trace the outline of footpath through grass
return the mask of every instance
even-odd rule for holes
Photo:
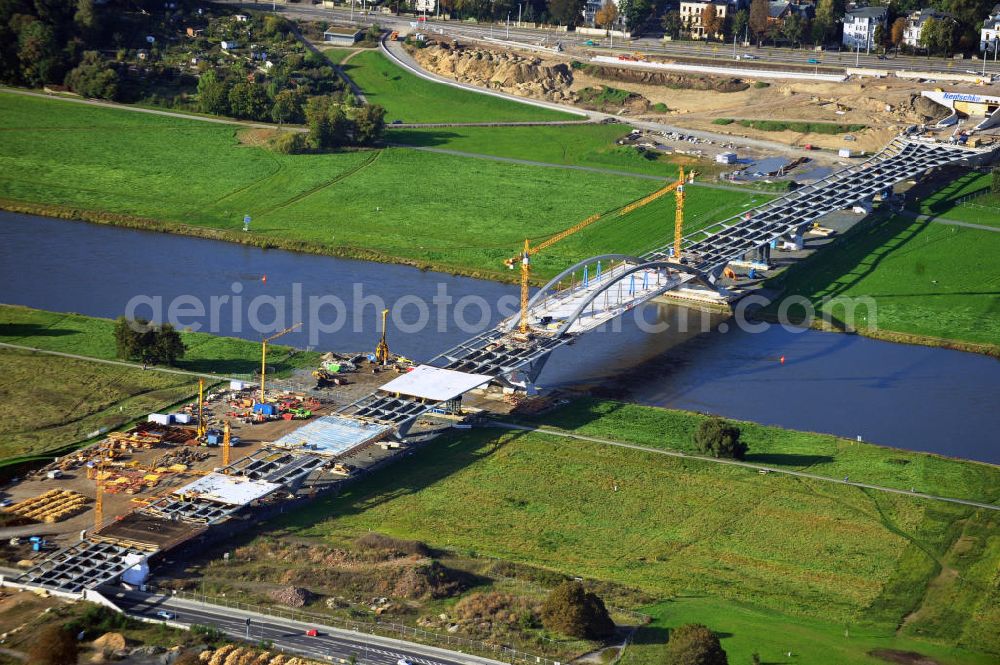
[[[206,236],[257,245],[405,263],[492,278],[510,279],[501,261],[516,252],[525,237],[546,237],[598,212],[614,209],[655,190],[659,184],[644,179],[502,163],[401,149],[287,156],[238,143],[235,127],[0,93],[0,203],[10,209]],[[626,225],[619,232],[601,236],[595,227],[550,250],[551,266],[540,265],[539,280],[580,258],[636,245]],[[753,195],[692,187],[687,199],[690,220],[708,211],[740,209]],[[647,244],[643,250],[664,244],[673,235],[671,212]],[[241,232],[243,214],[253,216],[251,233]]]
[[[344,71],[361,89],[370,103],[382,105],[386,110],[386,120],[391,123],[397,120],[408,123],[490,122],[510,122],[580,120],[580,115],[556,111],[524,103],[465,90],[421,78],[397,66],[379,51],[372,50],[359,53],[343,66]]]
[[[112,429],[183,400],[197,392],[197,381],[192,377],[101,364],[83,360],[60,358],[18,350],[0,349],[0,369],[5,379],[0,386],[0,466],[58,450],[68,445],[83,441],[100,428]],[[0,332],[6,328],[6,324],[0,324]]]
[[[627,134],[630,128],[619,125],[591,125],[572,126],[490,127],[461,127],[406,129],[389,129],[386,141],[415,146],[440,148],[470,153],[529,160],[547,163],[584,166],[661,176],[666,180],[677,178],[677,163],[665,156],[650,152],[640,153],[631,145],[618,146],[615,142]]]
[[[944,663],[987,663],[1000,652],[1000,643],[992,628],[1000,617],[996,579],[1000,555],[1000,524],[993,513],[895,495],[670,457],[546,435],[479,430],[444,437],[407,461],[406,473],[380,474],[360,482],[338,497],[325,498],[281,520],[276,526],[283,535],[339,542],[372,531],[421,540],[435,547],[499,558],[637,588],[668,601],[658,608],[659,621],[639,635],[630,665],[660,663],[664,627],[701,619],[721,634],[731,662],[747,662],[754,650],[767,662],[782,662],[787,650],[814,663],[875,663],[865,652],[876,646],[949,656]],[[631,438],[635,428],[631,419],[612,426],[619,438]],[[775,443],[772,455],[798,458],[800,453]],[[971,475],[983,474],[979,465],[941,461],[954,467],[972,466]],[[800,438],[830,438],[790,432]]]
[[[970,172],[959,177],[949,184],[921,200],[910,204],[910,209],[921,214],[1000,228],[1000,196],[989,193],[993,174],[986,173]],[[967,201],[959,201],[968,197],[973,197]]]
[[[833,247],[818,253],[775,279],[774,284],[785,289],[784,296],[798,295],[810,299],[817,311],[830,312],[835,325],[842,325],[845,319],[853,318],[855,328],[868,334],[891,339],[932,343],[951,340],[957,347],[996,353],[1000,344],[1000,272],[996,259],[1000,252],[1000,233],[966,228],[927,221],[917,221],[905,216],[892,216],[886,219],[874,221],[850,233]],[[796,315],[794,306],[789,313]]]
[[[75,314],[64,314],[11,305],[0,304],[0,342],[109,360],[117,359],[113,333],[114,321]],[[250,341],[195,332],[180,332],[187,349],[185,357],[177,362],[176,368],[188,371],[227,375],[248,376],[260,369],[260,345]],[[318,363],[320,353],[279,345],[268,345],[268,373],[286,374],[294,369],[313,366]]]

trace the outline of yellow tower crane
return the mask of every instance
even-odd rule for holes
[[[197,439],[201,439],[206,436],[207,430],[207,424],[204,415],[204,379],[199,377],[198,416]]]
[[[272,341],[302,326],[302,322],[299,322],[273,335],[262,340],[262,359],[260,385],[260,403],[266,403],[265,388],[266,366],[267,344]]]
[[[685,176],[683,167],[679,167],[678,183],[675,192],[676,205],[675,218],[675,226],[673,259],[680,263],[681,255],[681,247],[683,235],[684,215],[684,186]]]
[[[229,421],[227,420],[224,425],[223,437],[222,464],[223,467],[227,467],[230,463],[231,432],[231,426]]]
[[[99,530],[103,524],[103,504],[104,482],[103,473],[104,475],[104,463],[105,459],[102,451],[102,455],[96,467],[95,503],[94,510],[95,514],[94,527],[95,532]]]
[[[591,216],[575,225],[552,236],[532,248],[529,241],[525,238],[523,250],[519,257],[510,258],[505,261],[506,267],[513,269],[515,264],[520,262],[521,267],[520,292],[520,316],[518,330],[521,334],[526,334],[528,330],[528,305],[530,298],[530,286],[531,256],[602,219],[602,215],[598,213]],[[679,179],[648,195],[621,208],[618,212],[618,216],[623,216],[656,200],[670,192],[681,188],[683,184],[683,171],[681,171]]]
[[[385,308],[382,313],[382,331],[380,340],[375,349],[375,358],[377,364],[384,365],[388,364],[390,357],[390,351],[387,342],[387,316],[390,310]]]

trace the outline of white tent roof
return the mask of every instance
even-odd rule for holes
[[[230,476],[218,473],[211,473],[175,490],[174,494],[181,494],[198,497],[205,500],[229,505],[242,506],[268,495],[281,487],[281,485],[264,481],[254,480],[238,476]]]
[[[380,387],[382,391],[401,394],[439,402],[453,399],[473,389],[489,382],[493,378],[487,375],[472,374],[422,365]]]

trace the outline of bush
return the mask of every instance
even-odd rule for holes
[[[82,632],[86,637],[95,638],[102,634],[109,632],[118,632],[135,626],[138,622],[122,614],[101,605],[89,603],[83,613],[64,626],[71,635],[77,635]]]
[[[178,332],[168,322],[156,327],[148,321],[140,318],[131,321],[122,316],[116,320],[113,333],[118,357],[127,360],[140,360],[145,363],[158,363],[173,364],[185,354],[186,348]]]
[[[550,631],[573,637],[592,639],[604,639],[614,634],[615,626],[602,600],[594,594],[586,591],[581,583],[569,580],[551,591],[541,610],[542,624]]]
[[[693,437],[695,445],[703,452],[717,458],[722,457],[737,459],[743,459],[748,449],[747,444],[739,440],[741,432],[738,427],[720,418],[711,418],[701,422]]]
[[[377,533],[369,532],[355,539],[354,546],[359,549],[380,550],[387,550],[396,553],[409,554],[423,556],[429,556],[431,552],[427,545],[419,541],[399,539]]]
[[[652,106],[654,110],[659,113],[668,113],[669,109],[666,104],[662,103],[657,103]]]
[[[276,137],[271,144],[272,149],[276,152],[282,154],[300,154],[308,151],[307,139],[305,134],[298,132],[284,132]]]
[[[770,87],[770,83],[763,81],[757,81],[752,85],[756,89],[762,89]]]
[[[728,118],[718,118],[714,120],[713,119],[712,124],[719,125],[728,125],[732,124],[735,120]]]
[[[64,84],[73,91],[85,97],[112,100],[116,99],[118,92],[119,76],[116,70],[106,65],[97,52],[89,51],[84,53],[83,59],[80,65],[70,71],[65,78]]]
[[[727,654],[721,647],[718,637],[702,624],[688,624],[679,627],[671,632],[666,649],[666,665],[728,665]]]
[[[68,629],[56,624],[49,624],[36,633],[29,648],[27,661],[29,665],[66,665],[70,663],[76,663],[78,658],[78,647],[75,637]]]

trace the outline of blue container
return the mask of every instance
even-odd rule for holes
[[[256,413],[260,413],[268,416],[272,416],[277,414],[277,410],[276,406],[272,404],[262,403],[258,403],[253,406],[253,411]]]

